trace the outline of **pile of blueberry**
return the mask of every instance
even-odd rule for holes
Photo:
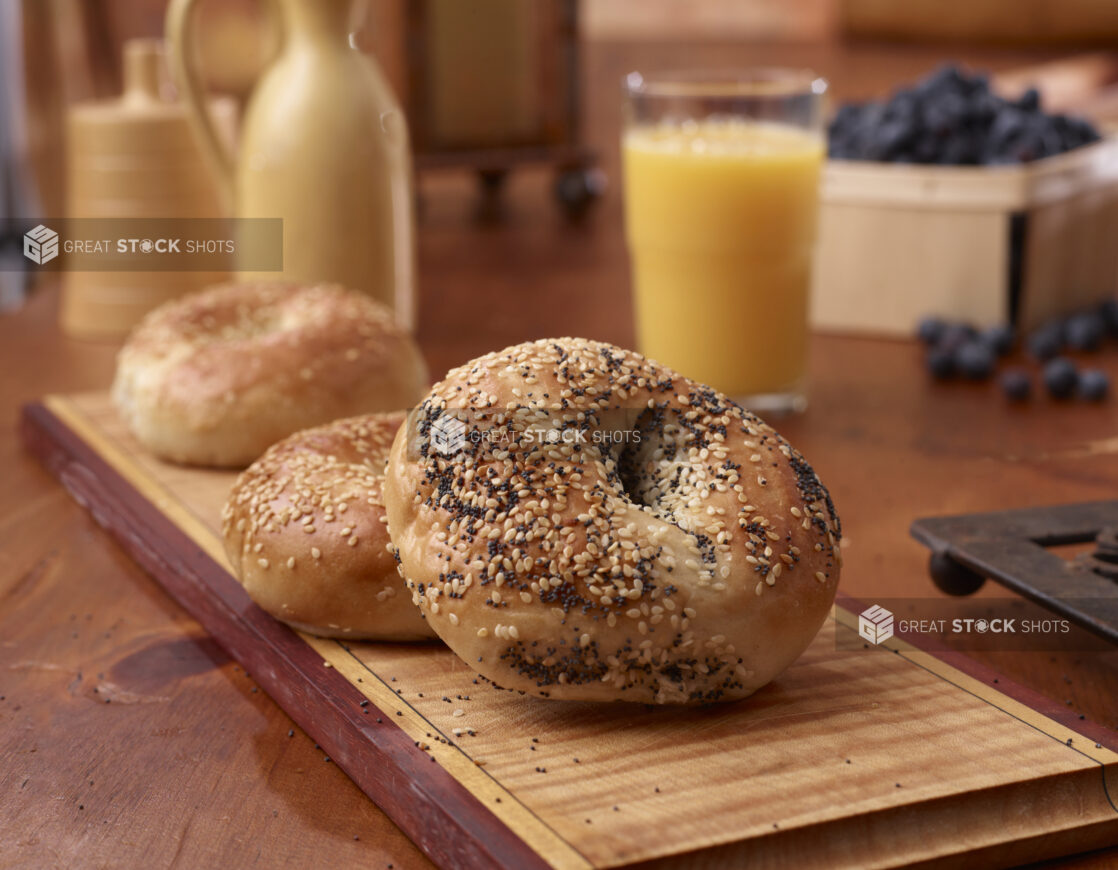
[[[1024,342],[1025,352],[1041,366],[1041,381],[1051,398],[1064,400],[1077,396],[1088,401],[1102,401],[1110,391],[1110,380],[1106,372],[1096,368],[1079,369],[1072,360],[1062,355],[1067,351],[1086,353],[1098,352],[1108,338],[1118,338],[1118,299],[1110,299],[1099,307],[1046,323],[1027,336]],[[929,374],[938,380],[964,379],[974,381],[986,381],[995,374],[999,359],[1010,354],[1018,344],[1012,327],[998,326],[981,331],[968,324],[929,317],[921,321],[917,334],[926,346],[926,364]],[[1013,366],[1004,369],[998,378],[1003,391],[1010,400],[1021,401],[1029,399],[1033,391],[1033,377],[1027,367]]]
[[[1073,116],[1042,112],[1039,93],[1031,88],[1016,100],[1008,100],[991,92],[986,75],[969,74],[954,65],[945,65],[911,87],[896,90],[888,101],[842,105],[829,127],[829,154],[832,158],[925,164],[966,165],[1022,163],[1055,155],[1099,140],[1100,135],[1089,121]]]

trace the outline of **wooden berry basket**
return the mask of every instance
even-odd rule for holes
[[[831,160],[824,171],[812,314],[815,328],[910,335],[920,317],[933,314],[988,326],[1009,321],[1026,330],[1055,315],[1085,307],[1114,294],[1118,280],[1118,150],[1118,133],[1095,144],[1028,164],[991,167],[951,167]]]

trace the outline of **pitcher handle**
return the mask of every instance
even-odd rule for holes
[[[196,63],[196,0],[171,0],[166,13],[166,40],[171,74],[188,110],[189,122],[204,157],[216,177],[218,189],[227,213],[232,213],[234,205],[234,157],[218,133],[209,109]]]

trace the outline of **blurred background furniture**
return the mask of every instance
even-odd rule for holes
[[[370,0],[354,25],[357,45],[375,55],[408,112],[419,170],[465,168],[477,174],[485,191],[494,193],[512,167],[541,163],[555,168],[557,201],[572,215],[580,214],[601,191],[602,178],[593,172],[594,153],[580,142],[580,97],[578,3],[574,0],[479,0],[468,5],[448,0]],[[43,134],[35,139],[40,176],[50,175],[49,167],[58,165],[62,130],[58,103],[111,95],[121,87],[120,51],[126,39],[162,35],[164,0],[22,0],[29,18],[24,41],[37,47],[34,104],[39,105]],[[279,43],[278,21],[264,0],[204,0],[200,20],[200,63],[207,86],[216,93],[231,95],[244,104],[262,67],[274,57]],[[64,198],[59,182],[50,183],[45,197],[54,215]]]
[[[1027,3],[994,0],[952,5],[948,15],[937,2],[892,3],[879,0],[596,0],[483,0],[467,5],[448,0],[369,0],[361,20],[354,22],[356,44],[375,55],[408,113],[420,171],[464,167],[481,179],[484,190],[498,190],[511,167],[543,163],[558,171],[556,194],[577,212],[602,190],[602,177],[591,170],[607,153],[585,135],[588,94],[579,59],[586,41],[738,44],[731,65],[792,62],[803,46],[840,58],[843,47],[871,40],[895,40],[889,54],[926,50],[926,57],[952,57],[954,44],[975,46],[997,70],[1065,58],[1081,46],[1108,47],[1118,31],[1118,10],[1105,0],[1031,0]],[[121,50],[126,39],[162,35],[165,0],[12,0],[22,12],[22,35],[27,96],[27,146],[45,214],[61,214],[63,202],[64,105],[78,100],[108,97],[121,89]],[[204,0],[200,61],[208,87],[244,103],[259,73],[275,54],[280,36],[266,0]],[[1044,71],[1045,96],[1050,106],[1118,119],[1118,89],[1112,56],[1096,53]],[[833,71],[817,63],[834,80],[835,92],[877,97],[842,84],[859,78],[856,66]],[[1027,71],[1006,81],[1010,91],[1036,79]],[[600,82],[606,94],[616,94],[614,82]],[[766,49],[775,44],[784,49],[774,55]]]
[[[406,43],[408,47],[407,105],[418,169],[465,168],[477,173],[484,192],[496,194],[510,171],[527,163],[542,163],[556,167],[555,198],[570,217],[580,216],[602,190],[602,178],[594,171],[595,155],[580,143],[579,37],[576,0],[477,0],[466,5],[455,0],[419,0],[408,5]]]

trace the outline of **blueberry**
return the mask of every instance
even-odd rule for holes
[[[968,119],[972,124],[988,125],[996,116],[1002,105],[1002,100],[989,92],[979,92],[972,95],[968,101],[967,112]]]
[[[831,136],[854,129],[857,126],[860,115],[861,107],[856,104],[844,104],[837,111],[831,123],[829,132]]]
[[[985,75],[969,73],[956,66],[945,64],[911,86],[896,89],[887,101],[841,106],[830,126],[829,154],[840,158],[949,165],[1011,164],[1043,158],[1099,140],[1099,132],[1083,118],[1042,112],[1040,92],[1030,88],[1013,101],[992,93]]]
[[[1023,112],[1013,107],[1007,107],[1000,110],[994,119],[988,133],[988,145],[995,154],[1007,154],[1007,148],[1024,134],[1027,128],[1027,119]]]
[[[967,111],[967,102],[961,95],[954,93],[947,93],[937,99],[927,102],[924,107],[923,116],[924,126],[929,134],[943,138],[950,135],[958,129]]]
[[[1027,370],[1020,368],[1012,368],[1007,370],[1000,376],[1000,383],[1005,396],[1012,401],[1025,401],[1030,398],[1032,391],[1032,381]]]
[[[959,67],[951,64],[944,64],[916,85],[914,91],[924,97],[938,97],[948,93],[960,93],[969,83],[967,77]]]
[[[1040,108],[1040,92],[1034,87],[1029,87],[1016,101],[1016,106],[1026,112],[1037,112]]]
[[[1059,154],[1066,150],[1063,144],[1060,134],[1053,124],[1047,121],[1040,126],[1039,133],[1041,144],[1042,157],[1053,156]]]
[[[1045,364],[1043,371],[1043,377],[1045,385],[1050,395],[1056,399],[1066,399],[1071,397],[1078,383],[1078,374],[1074,365],[1069,359],[1062,357],[1056,357]]]
[[[1064,342],[1063,329],[1059,323],[1049,323],[1035,330],[1029,337],[1027,341],[1027,347],[1030,354],[1039,361],[1044,362],[1056,356],[1062,351]]]
[[[945,380],[953,378],[956,374],[955,363],[955,355],[952,349],[939,346],[933,346],[927,352],[925,358],[926,367],[930,375],[937,380]]]
[[[976,72],[971,74],[967,83],[967,88],[969,95],[972,99],[990,95],[989,86],[989,77],[985,74],[980,72]]]
[[[979,334],[977,330],[969,324],[958,322],[947,322],[944,326],[936,343],[939,347],[954,351],[963,345],[976,339]]]
[[[982,335],[982,340],[999,356],[1004,356],[1011,351],[1015,342],[1015,334],[1013,328],[1008,325],[999,325],[988,328]]]
[[[1081,140],[1081,144],[1085,145],[1100,141],[1102,139],[1102,135],[1092,123],[1086,119],[1080,118],[1073,118],[1072,121],[1079,133]]]
[[[947,324],[940,318],[929,316],[920,320],[917,329],[917,337],[924,343],[929,345],[937,343],[942,336],[946,328]]]
[[[980,148],[972,141],[965,136],[957,134],[943,141],[935,162],[941,165],[969,165],[977,162],[981,155]]]
[[[970,380],[986,380],[992,375],[995,364],[995,355],[993,351],[985,342],[972,340],[961,345],[955,353],[955,366],[960,373]]]
[[[892,95],[885,108],[885,117],[891,120],[899,120],[910,126],[914,126],[922,104],[919,96],[909,89],[898,89]]]
[[[1108,331],[1112,334],[1118,334],[1118,298],[1109,298],[1102,303],[1099,308],[1099,314],[1107,325]]]
[[[1006,154],[992,153],[988,150],[984,154],[981,160],[982,164],[990,166],[1006,166],[1018,163],[1020,161],[1015,157]]]
[[[1100,401],[1105,398],[1109,391],[1110,383],[1109,377],[1104,371],[1097,369],[1086,369],[1078,375],[1078,393],[1084,399],[1090,401]]]
[[[1053,126],[1061,138],[1064,150],[1069,150],[1098,141],[1101,137],[1097,129],[1089,121],[1080,117],[1064,115],[1057,115],[1053,117]]]
[[[1067,344],[1073,349],[1080,351],[1096,351],[1100,346],[1106,330],[1106,323],[1098,313],[1092,312],[1074,315],[1068,319],[1064,326],[1064,337]]]
[[[913,133],[912,127],[900,121],[889,121],[879,126],[866,152],[868,158],[874,160],[890,160],[901,151],[908,143]]]

